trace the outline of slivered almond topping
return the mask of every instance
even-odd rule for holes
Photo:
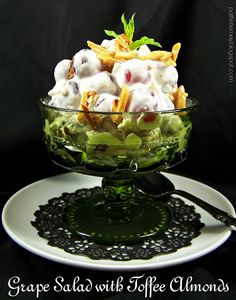
[[[70,65],[68,72],[68,79],[72,79],[74,76],[75,75],[73,63],[74,63],[74,59],[72,59]]]
[[[172,94],[173,96],[173,102],[175,106],[176,109],[181,109],[186,107],[186,98],[188,95],[189,94],[185,92],[185,89],[183,85],[182,85],[178,87],[176,91]]]
[[[123,86],[121,90],[120,96],[118,102],[116,110],[116,112],[124,112],[127,106],[129,99],[129,92],[127,87],[125,86]],[[120,123],[122,119],[122,115],[118,114],[114,114],[112,118],[114,123],[118,124]]]

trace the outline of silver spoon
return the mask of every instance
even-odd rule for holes
[[[217,208],[212,205],[193,195],[185,191],[176,189],[174,185],[168,178],[163,175],[159,173],[153,173],[155,174],[150,174],[139,176],[133,178],[134,185],[139,191],[143,193],[150,194],[156,198],[168,196],[174,194],[182,196],[191,201],[206,211],[212,216],[219,221],[232,228],[232,230],[236,230],[236,218],[235,218],[226,212],[222,210]]]

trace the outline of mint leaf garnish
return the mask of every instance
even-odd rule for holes
[[[130,41],[132,41],[134,33],[135,27],[134,22],[134,18],[135,14],[133,14],[131,18],[128,20],[126,20],[124,14],[122,14],[121,19],[122,24],[123,22],[124,32],[125,34]],[[108,30],[104,30],[105,33],[109,36],[116,38],[120,35],[115,32],[116,31]]]
[[[112,37],[117,38],[119,35],[114,32],[115,31],[109,30],[104,30],[104,31],[107,35]]]
[[[135,29],[134,20],[134,18],[135,14],[133,14],[131,18],[127,21],[125,18],[124,14],[123,13],[121,17],[121,21],[123,24],[124,28],[124,32],[127,37],[130,41],[132,41]]]
[[[146,37],[148,36],[144,36],[138,40],[135,41],[130,44],[129,47],[132,50],[134,50],[138,48],[143,45],[148,45],[146,44],[157,46],[161,48],[162,48],[161,44],[158,42],[157,42],[152,38]]]
[[[161,44],[158,42],[157,42],[152,38],[146,37],[148,36],[143,36],[143,37],[133,42],[133,38],[135,29],[135,21],[134,23],[135,12],[131,17],[130,19],[126,20],[125,16],[126,15],[122,14],[121,19],[124,29],[124,33],[129,41],[130,42],[129,49],[132,50],[138,49],[140,46],[150,44],[148,45],[153,45],[162,48]],[[107,35],[115,38],[119,37],[119,33],[118,35],[115,31],[109,30],[104,30]]]

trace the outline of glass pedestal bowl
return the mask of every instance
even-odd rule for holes
[[[186,108],[159,112],[142,112],[104,113],[64,109],[48,106],[49,98],[40,99],[40,106],[43,123],[44,139],[50,156],[53,162],[62,167],[72,171],[102,177],[102,184],[99,192],[93,193],[94,189],[82,189],[83,197],[65,211],[65,216],[69,230],[83,237],[90,238],[95,242],[108,244],[121,243],[125,244],[139,242],[144,239],[156,235],[160,235],[168,228],[172,218],[170,209],[161,201],[137,191],[133,186],[133,178],[142,174],[163,170],[181,161],[185,158],[186,149],[192,126],[191,113],[196,106],[196,100],[187,98]]]

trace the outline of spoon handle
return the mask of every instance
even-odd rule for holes
[[[177,194],[184,197],[188,199],[197,205],[202,208],[206,211],[216,219],[221,222],[222,222],[228,226],[230,226],[232,230],[236,230],[236,218],[235,218],[229,214],[222,210],[215,207],[208,203],[189,193],[185,191],[181,190],[174,190],[170,192],[167,193],[173,194]]]

